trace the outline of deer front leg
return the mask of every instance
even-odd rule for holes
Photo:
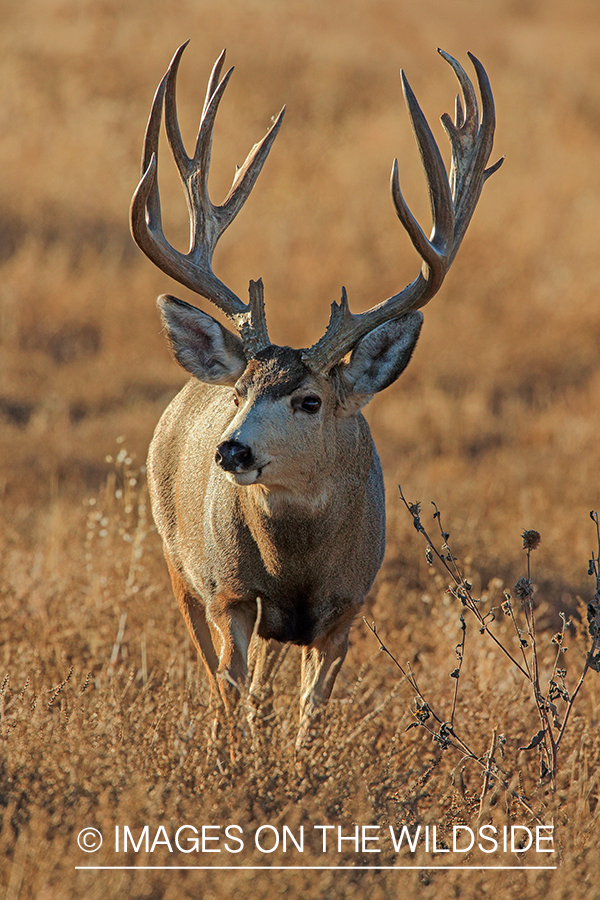
[[[256,616],[256,603],[237,602],[231,603],[228,599],[216,597],[207,613],[207,621],[219,660],[216,672],[216,678],[227,713],[231,713],[237,704],[248,674],[248,651],[253,632]]]
[[[252,675],[249,692],[252,700],[258,705],[270,699],[273,693],[272,685],[275,672],[280,662],[280,658],[285,645],[277,641],[269,639],[264,639],[257,635],[251,650],[252,670]]]
[[[329,699],[337,676],[347,654],[350,627],[355,614],[354,610],[325,635],[303,649],[301,675],[300,724],[296,747],[300,749],[307,736],[311,719],[317,709]]]
[[[211,688],[211,694],[215,686],[215,678],[219,661],[215,650],[207,620],[204,605],[190,590],[169,556],[165,553],[166,560],[171,578],[174,594],[195,647],[206,668]]]
[[[264,639],[256,634],[252,642],[250,653],[252,668],[252,676],[249,691],[249,699],[250,703],[249,716],[251,727],[256,721],[268,719],[272,713],[273,681],[275,674],[285,654],[284,644],[271,639]]]
[[[234,603],[223,598],[216,598],[207,609],[201,599],[192,592],[167,554],[165,554],[176,599],[195,647],[206,668],[212,691],[217,685],[227,712],[231,713],[239,698],[240,690],[244,684],[248,673],[247,656],[256,616],[256,604]]]

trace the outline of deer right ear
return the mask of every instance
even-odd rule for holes
[[[200,310],[171,295],[162,295],[156,301],[163,320],[172,353],[181,366],[202,382],[224,385],[234,385],[246,368],[247,362],[241,339],[222,326],[219,322]]]
[[[342,370],[343,381],[348,392],[344,405],[347,412],[354,413],[368,402],[374,394],[384,389],[395,381],[408,365],[422,326],[423,316],[420,311],[415,311],[381,325],[362,338],[353,351],[349,361]]]

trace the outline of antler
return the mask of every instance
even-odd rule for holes
[[[142,177],[133,197],[130,214],[132,234],[139,247],[164,272],[182,284],[210,300],[233,322],[241,336],[248,359],[270,344],[265,321],[262,282],[249,282],[250,302],[246,304],[213,274],[212,259],[217,241],[239,212],[249,195],[266,159],[280,127],[285,107],[281,111],[263,139],[252,148],[241,168],[237,169],[231,189],[221,205],[214,205],[210,199],[207,185],[214,123],[218,107],[232,72],[232,67],[219,82],[225,56],[224,50],[214,65],[209,82],[193,159],[187,156],[180,133],[176,104],[176,85],[178,69],[187,41],[177,51],[156,92],[147,126],[142,157]],[[187,254],[176,251],[167,240],[163,231],[158,183],[158,148],[163,106],[167,136],[185,191],[190,219],[190,248]]]
[[[452,161],[449,178],[432,133],[405,75],[401,74],[404,95],[420,152],[429,190],[433,224],[431,235],[427,238],[408,207],[400,191],[397,159],[393,163],[391,181],[392,198],[398,216],[424,263],[416,279],[399,293],[364,313],[354,315],[350,313],[346,291],[343,287],[341,302],[332,304],[329,322],[324,336],[313,346],[302,353],[303,360],[313,371],[327,372],[351,350],[361,338],[383,323],[424,306],[438,291],[463,239],[485,182],[501,166],[504,157],[487,169],[486,164],[492,149],[495,124],[494,100],[488,78],[483,66],[472,54],[468,53],[476,72],[481,96],[482,114],[480,123],[476,93],[470,80],[458,62],[442,50],[437,51],[452,66],[460,85],[464,100],[464,109],[459,95],[456,99],[455,122],[446,113],[441,118],[452,147]]]

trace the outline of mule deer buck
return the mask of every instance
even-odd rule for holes
[[[218,59],[211,74],[194,155],[189,159],[180,136],[176,105],[176,78],[185,43],[177,52],[157,90],[149,117],[143,151],[142,178],[131,203],[131,229],[138,246],[166,274],[212,302],[234,325],[237,335],[200,310],[170,295],[160,296],[158,304],[173,355],[192,377],[163,414],[149,449],[148,475],[154,518],[162,538],[174,592],[196,648],[230,712],[248,675],[248,652],[252,637],[254,665],[248,696],[257,700],[269,690],[277,654],[286,643],[302,645],[300,743],[313,713],[330,695],[347,650],[349,631],[382,563],[385,541],[385,504],[381,464],[361,408],[397,378],[408,364],[422,325],[421,308],[437,293],[460,245],[485,182],[503,160],[488,168],[495,124],[493,97],[484,67],[471,55],[479,86],[482,114],[473,85],[458,62],[439,50],[455,72],[464,98],[457,97],[455,119],[441,117],[453,151],[449,178],[427,122],[403,73],[403,89],[429,188],[433,225],[429,240],[406,205],[400,190],[397,161],[392,165],[391,190],[396,213],[423,261],[416,279],[397,294],[361,314],[350,314],[345,288],[340,303],[333,303],[326,333],[309,349],[272,346],[265,321],[262,282],[250,281],[247,304],[213,274],[212,257],[217,241],[246,201],[280,129],[284,108],[236,173],[231,190],[221,205],[211,203],[207,183],[215,115],[233,69],[220,80],[224,53]],[[168,140],[185,190],[192,227],[189,253],[176,252],[163,233],[157,177],[158,145],[163,109]]]

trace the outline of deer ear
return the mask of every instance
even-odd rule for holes
[[[415,311],[377,327],[362,339],[355,347],[348,362],[342,369],[342,379],[347,391],[347,396],[344,405],[348,412],[355,412],[370,401],[373,395],[385,388],[395,381],[407,366],[418,339],[423,320],[422,313]]]
[[[214,384],[234,385],[245,369],[247,364],[241,339],[225,328],[215,319],[198,309],[171,295],[163,295],[158,298],[157,302],[164,324],[172,353],[181,366],[201,381]]]

